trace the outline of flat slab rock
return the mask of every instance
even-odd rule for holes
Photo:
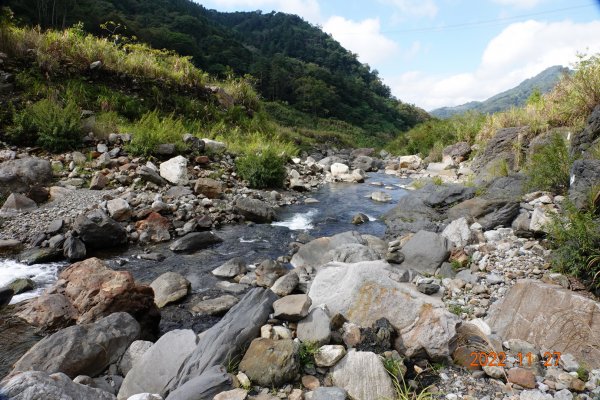
[[[332,376],[334,385],[338,386],[346,390],[351,399],[370,400],[391,399],[395,398],[395,394],[391,379],[384,366],[379,356],[374,353],[350,351],[334,368]]]

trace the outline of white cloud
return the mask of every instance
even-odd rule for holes
[[[318,0],[209,0],[211,1],[201,3],[209,3],[216,6],[233,10],[242,7],[267,10],[268,9],[279,11],[287,13],[296,14],[313,23],[318,23],[321,19],[321,12]],[[207,8],[210,5],[206,4]]]
[[[600,20],[586,23],[575,23],[571,21],[553,22],[530,21],[511,24],[489,42],[482,56],[481,63],[475,71],[449,76],[439,76],[429,75],[416,71],[406,73],[398,77],[386,80],[391,87],[394,95],[404,101],[411,102],[429,110],[437,107],[458,105],[472,100],[484,100],[498,93],[516,86],[522,81],[535,75],[553,65],[569,65],[577,59],[577,53],[585,52],[594,53],[600,52],[600,43],[596,40],[600,35]]]
[[[543,0],[493,0],[495,3],[507,6],[524,9],[528,9],[536,7],[538,4],[542,3]]]
[[[323,31],[329,33],[347,49],[358,54],[360,60],[372,66],[398,53],[399,47],[396,42],[388,38],[381,33],[381,28],[379,19],[366,19],[362,21],[352,21],[339,16],[333,16],[323,24]],[[412,52],[419,50],[417,49]]]
[[[438,8],[434,0],[379,0],[385,3],[395,6],[401,15],[397,16],[401,18],[407,16],[428,17],[432,18],[436,16],[438,12]]]

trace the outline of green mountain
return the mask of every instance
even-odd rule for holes
[[[209,10],[189,0],[55,0],[51,7],[48,1],[32,0],[8,0],[8,5],[23,23],[59,28],[82,22],[86,31],[102,36],[125,35],[147,43],[156,48],[165,48],[190,57],[196,65],[214,76],[223,78],[231,74],[252,76],[270,115],[283,125],[314,129],[351,130],[361,137],[370,137],[370,144],[378,145],[430,117],[423,110],[395,99],[387,86],[383,84],[376,71],[358,61],[356,55],[345,49],[329,35],[297,16],[280,13],[245,12],[225,13]],[[122,27],[116,29],[104,29],[100,26],[109,20]]]
[[[552,90],[563,74],[570,73],[570,69],[560,66],[553,66],[543,71],[534,77],[526,80],[521,83],[516,87],[496,95],[482,102],[476,101],[453,107],[445,107],[436,109],[430,112],[431,115],[443,119],[472,110],[485,114],[508,110],[512,107],[519,107],[524,105],[533,92],[537,89],[543,94]]]

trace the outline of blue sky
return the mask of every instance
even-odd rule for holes
[[[553,65],[572,65],[578,52],[600,53],[600,1],[587,0],[377,0],[373,1],[345,0],[197,0],[206,7],[223,11],[261,10],[268,12],[273,10],[297,14],[313,24],[321,26],[344,46],[358,55],[360,60],[378,71],[395,96],[404,101],[416,104],[428,110],[442,106],[458,105],[472,100],[482,100],[511,87]]]

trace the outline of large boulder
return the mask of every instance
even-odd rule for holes
[[[432,232],[424,231],[419,231],[413,236],[402,246],[401,251],[405,258],[402,266],[406,268],[410,268],[415,270],[424,274],[433,275],[443,262],[447,260],[450,253],[450,245],[447,238],[441,235]]]
[[[104,249],[122,246],[126,244],[127,240],[127,234],[125,229],[118,223],[109,217],[103,211],[97,210],[87,214],[83,214],[77,217],[73,225],[73,230],[77,233],[79,238],[83,241],[88,249]]]
[[[472,187],[467,187],[459,184],[437,185],[428,184],[422,189],[421,196],[423,197],[425,205],[440,210],[446,209],[451,206],[474,197],[475,195],[476,189]]]
[[[2,383],[0,389],[0,398],[4,398],[18,400],[74,400],[78,399],[101,400],[116,400],[115,396],[112,394],[99,389],[73,382],[67,375],[60,373],[48,374],[47,372],[35,371],[27,371],[11,377]]]
[[[16,193],[11,193],[2,206],[0,210],[0,215],[7,215],[5,216],[15,215],[19,213],[24,212],[35,210],[37,208],[37,204],[32,200],[26,196],[22,194]]]
[[[388,319],[400,335],[395,347],[410,357],[423,354],[434,359],[443,359],[452,354],[452,342],[456,334],[456,326],[460,321],[457,316],[448,312],[441,300],[422,294],[411,284],[397,282],[398,269],[383,261],[375,261],[351,264],[337,263],[329,264],[318,271],[309,292],[309,296],[315,304],[325,304],[332,314],[343,314],[349,321],[364,327],[370,327],[380,318]]]
[[[419,190],[409,193],[398,200],[397,205],[384,215],[384,221],[387,226],[386,236],[390,237],[395,237],[402,236],[408,233],[414,233],[423,230],[437,232],[440,228],[441,223],[444,218],[442,213],[437,209],[431,206],[432,201],[426,202],[436,191],[431,184]],[[440,204],[446,202],[446,197],[442,197],[441,200],[437,200],[435,204]]]
[[[318,161],[318,164],[322,166],[324,171],[331,171],[331,166],[336,163],[344,164],[347,161],[337,156],[328,156]]]
[[[576,160],[571,169],[571,174],[569,192],[569,198],[574,203],[577,208],[582,209],[589,206],[591,193],[590,192],[595,188],[597,189],[600,184],[600,160]]]
[[[130,396],[141,393],[161,393],[170,381],[176,376],[179,369],[188,355],[193,352],[196,347],[198,340],[197,335],[191,330],[175,330],[169,332],[164,335],[153,345],[144,354],[133,366],[125,378],[118,394],[118,399],[128,399]]]
[[[141,242],[151,242],[155,243],[167,241],[171,239],[170,229],[171,227],[171,223],[168,218],[164,217],[158,213],[152,211],[145,220],[139,221],[136,224],[136,229],[139,235]]]
[[[43,339],[30,349],[14,366],[13,371],[43,371],[49,373],[61,372],[73,378],[79,375],[96,376],[103,372],[109,365],[117,362],[133,341],[137,339],[140,333],[140,326],[132,316],[124,312],[120,312],[101,319],[94,323],[77,325],[63,329]]]
[[[471,146],[466,142],[459,142],[452,145],[445,147],[442,152],[443,160],[444,163],[457,165],[466,160],[467,160],[471,152]]]
[[[375,256],[375,252],[371,253],[367,246],[367,242],[357,231],[349,231],[329,237],[324,237],[313,240],[301,247],[292,258],[291,263],[295,268],[304,267],[309,267],[316,268],[331,261],[345,260],[360,261],[370,261],[357,259],[362,256],[380,258]]]
[[[399,159],[399,168],[406,169],[415,170],[419,170],[417,169],[421,168],[423,162],[421,158],[417,155],[411,155],[407,156],[401,156]]]
[[[595,144],[599,143],[600,133],[600,103],[594,109],[588,118],[586,126],[584,130],[574,135],[571,141],[571,150],[573,155],[577,157],[581,156]]]
[[[352,169],[359,169],[368,172],[373,171],[377,171],[379,167],[379,163],[371,157],[364,155],[362,155],[355,158],[352,162]]]
[[[22,318],[32,325],[51,330],[60,329],[75,323],[81,324],[90,323],[116,312],[124,311],[132,315],[140,322],[144,334],[156,333],[160,315],[154,303],[154,295],[151,287],[136,285],[131,273],[127,271],[115,271],[109,268],[99,258],[91,258],[84,261],[73,264],[60,273],[58,281],[43,294],[26,305],[18,314]]]
[[[239,370],[245,373],[251,381],[265,387],[278,387],[295,379],[300,366],[296,359],[297,347],[291,339],[277,340],[259,338],[253,340],[248,350],[245,354],[239,366]]]
[[[33,186],[40,185],[47,185],[53,180],[53,174],[51,164],[48,160],[44,160],[35,158],[25,158],[7,161],[0,164],[0,197],[5,197],[12,193],[27,193]]]
[[[451,222],[444,230],[441,235],[447,239],[454,246],[460,248],[464,247],[470,243],[472,237],[472,233],[466,218],[461,218]]]
[[[254,288],[250,291],[215,325],[202,334],[194,351],[190,353],[179,370],[176,377],[169,384],[165,392],[172,392],[170,397],[177,393],[191,393],[192,389],[197,387],[198,381],[202,376],[216,366],[222,365],[241,356],[248,347],[253,339],[259,336],[260,328],[268,318],[272,310],[272,306],[277,297],[273,292],[267,289]],[[183,397],[172,397],[178,399]]]
[[[485,231],[493,229],[499,226],[510,226],[515,218],[519,215],[520,205],[518,201],[498,199],[490,199],[481,197],[477,197],[463,202],[453,207],[449,210],[447,215],[450,220],[455,220],[463,217],[468,219],[477,221]]]
[[[526,341],[539,348],[554,352],[570,353],[581,363],[592,369],[600,367],[600,303],[557,285],[552,285],[533,280],[520,280],[508,291],[502,300],[494,304],[490,310],[487,321],[493,332],[500,336],[503,340],[518,339]]]
[[[180,186],[186,185],[189,181],[187,169],[187,159],[182,156],[178,156],[171,159],[160,164],[160,176],[172,184]]]
[[[174,242],[169,248],[175,252],[188,253],[192,253],[202,249],[204,249],[212,245],[220,243],[223,241],[221,238],[211,232],[196,232],[190,233]]]
[[[374,353],[368,352],[359,352],[352,350],[334,367],[332,377],[334,385],[345,389],[351,399],[364,400],[370,400],[391,399],[396,398],[396,393],[393,386],[391,378],[386,370],[380,357]]]
[[[15,293],[13,288],[7,287],[0,287],[0,308],[9,304],[11,300]]]
[[[243,216],[246,220],[258,223],[270,223],[277,219],[276,212],[274,208],[267,203],[261,200],[249,198],[239,198],[235,203],[235,208],[237,212]]]
[[[478,175],[478,179],[484,181],[492,180],[496,176],[503,163],[505,162],[511,172],[515,167],[515,157],[514,144],[518,142],[528,131],[528,127],[512,127],[508,128],[499,129],[496,133],[487,143],[484,151],[478,154],[472,162],[471,167]]]

